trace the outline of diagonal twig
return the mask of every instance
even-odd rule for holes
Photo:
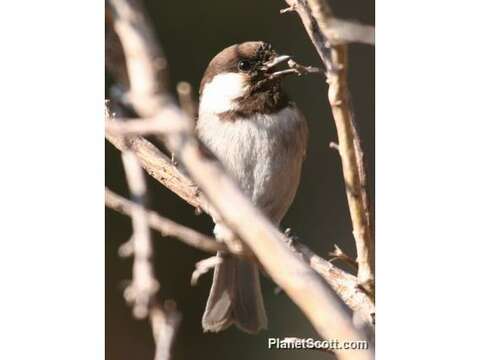
[[[217,251],[221,251],[225,252],[229,251],[225,244],[217,242],[215,239],[202,234],[190,228],[186,227],[166,218],[151,210],[147,210],[147,220],[150,227],[164,236],[172,236],[184,242],[188,245],[210,253],[216,253]],[[124,215],[131,216],[134,205],[132,202],[116,194],[107,188],[105,191],[105,205]]]

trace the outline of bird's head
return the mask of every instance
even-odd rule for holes
[[[200,85],[200,112],[205,111],[217,114],[242,108],[244,104],[249,104],[253,102],[259,106],[269,107],[278,105],[280,100],[284,102],[286,98],[282,93],[280,86],[281,77],[277,66],[289,60],[289,56],[277,54],[269,43],[258,41],[253,41],[230,46],[223,50],[212,59],[205,72]]]

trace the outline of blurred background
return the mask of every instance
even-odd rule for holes
[[[214,0],[166,2],[147,0],[145,5],[169,61],[172,90],[178,81],[189,81],[197,90],[204,70],[211,58],[224,48],[232,44],[252,40],[270,41],[278,52],[292,55],[301,64],[320,66],[320,61],[296,13],[279,14],[280,9],[285,8],[285,2],[280,0],[260,1],[252,0],[236,1]],[[262,285],[270,328],[256,336],[244,334],[234,327],[217,334],[202,334],[201,319],[208,294],[212,273],[203,276],[196,287],[190,287],[190,277],[196,262],[210,255],[187,246],[175,239],[164,238],[153,232],[156,274],[161,284],[160,297],[173,299],[184,316],[174,347],[174,360],[198,358],[213,359],[332,359],[333,356],[316,351],[282,350],[267,350],[267,337],[317,337],[315,332],[298,308],[283,293],[275,294],[275,284],[263,276]],[[352,257],[356,256],[338,152],[329,148],[329,143],[336,140],[336,132],[327,98],[327,88],[324,77],[312,75],[300,78],[288,77],[285,87],[290,96],[305,113],[310,129],[309,147],[297,196],[282,224],[283,229],[290,227],[294,234],[324,259],[336,243]],[[131,260],[118,258],[118,247],[130,238],[131,232],[130,219],[106,209],[106,360],[138,359],[154,359],[154,345],[149,322],[134,320],[121,294],[131,276]],[[374,203],[374,47],[354,44],[350,46],[349,84],[356,118],[366,158],[372,210]],[[210,235],[213,227],[208,215],[195,215],[192,208],[148,176],[150,207],[164,215]],[[337,17],[374,24],[374,1],[335,0],[329,2]],[[106,186],[123,195],[128,196],[124,174],[118,151],[106,141]],[[106,74],[106,93],[113,82]]]

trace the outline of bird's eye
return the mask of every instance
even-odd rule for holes
[[[247,60],[240,60],[238,63],[238,68],[239,70],[244,72],[248,71],[252,68],[253,64],[253,63]]]

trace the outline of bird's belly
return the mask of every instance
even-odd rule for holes
[[[305,142],[301,137],[301,127],[297,123],[299,119],[276,115],[257,115],[257,119],[239,119],[234,122],[211,118],[203,124],[199,121],[198,128],[199,136],[221,161],[229,173],[237,182],[244,193],[275,222],[279,222],[284,215],[293,200],[299,181],[304,151]]]

